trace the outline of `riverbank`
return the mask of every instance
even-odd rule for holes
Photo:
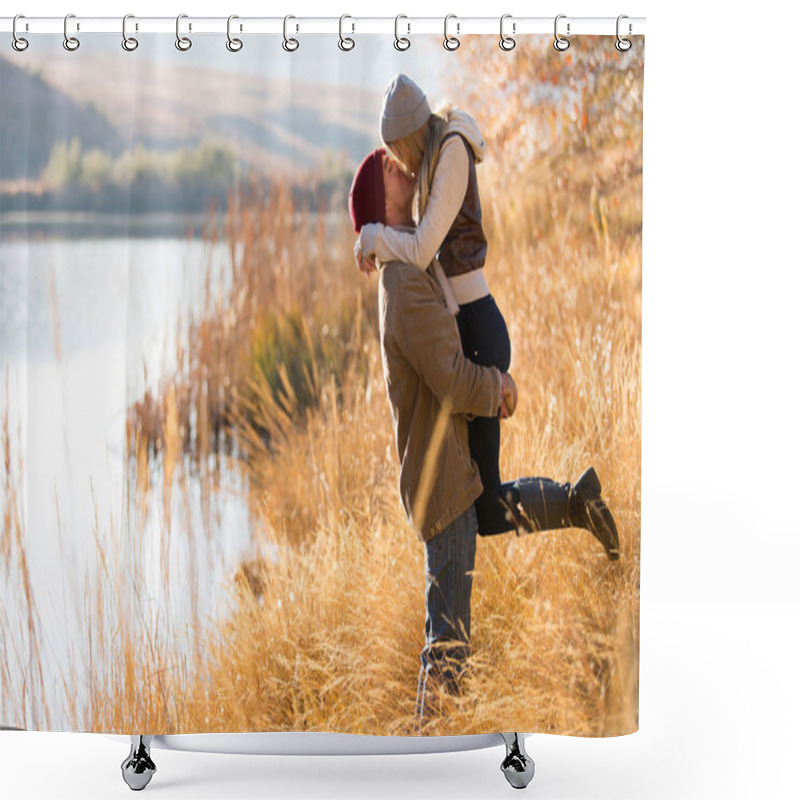
[[[184,237],[203,239],[207,224],[218,225],[224,218],[224,212],[171,213],[167,212],[136,214],[75,211],[15,211],[0,214],[0,235],[7,242],[42,239],[62,239],[77,240],[87,238],[107,238],[124,236],[135,238]]]

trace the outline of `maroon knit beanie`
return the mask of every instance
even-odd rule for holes
[[[349,210],[356,234],[360,233],[362,226],[368,223],[385,221],[385,205],[383,171],[383,156],[386,151],[382,148],[378,148],[367,156],[362,162],[356,171],[349,194]]]

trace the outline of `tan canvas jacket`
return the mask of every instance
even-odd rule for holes
[[[401,465],[400,492],[406,514],[420,539],[426,541],[440,532],[468,508],[483,491],[477,467],[470,457],[466,415],[492,416],[498,413],[502,398],[502,383],[499,369],[476,365],[463,355],[455,318],[446,309],[443,291],[431,273],[401,262],[394,261],[380,266],[380,331],[384,375],[393,418],[397,450]],[[440,437],[434,435],[441,414]],[[430,450],[432,454],[426,467],[426,459]]]

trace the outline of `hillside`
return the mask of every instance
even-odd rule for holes
[[[0,181],[37,178],[48,161],[53,144],[57,139],[78,135],[86,149],[100,148],[115,156],[124,149],[123,140],[116,127],[91,101],[79,102],[52,85],[36,72],[27,70],[4,55],[0,57],[0,97],[2,101],[2,114],[0,118]]]
[[[276,80],[253,74],[218,69],[204,61],[184,65],[165,61],[56,57],[31,63],[0,55],[0,91],[4,108],[0,124],[0,181],[38,179],[56,142],[80,139],[83,151],[99,147],[113,157],[138,145],[164,152],[195,145],[203,139],[216,138],[234,147],[243,165],[270,176],[315,168],[333,156],[336,161],[354,164],[377,143],[376,116],[381,104],[377,93],[349,87]]]

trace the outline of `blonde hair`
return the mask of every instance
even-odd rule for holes
[[[443,139],[453,111],[453,105],[449,103],[442,103],[433,111],[424,125],[412,134],[392,142],[385,143],[386,149],[407,175],[415,179],[416,183],[414,202],[414,217],[418,225],[426,209]]]

